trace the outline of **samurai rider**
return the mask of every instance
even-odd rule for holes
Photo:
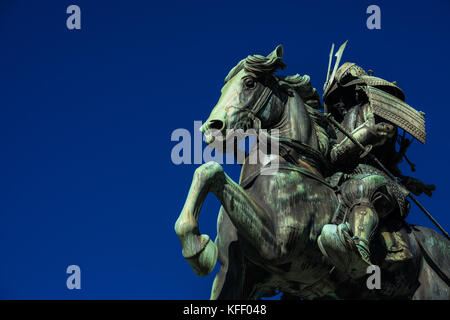
[[[348,62],[337,68],[346,44],[345,42],[336,53],[337,58],[333,71],[330,70],[334,44],[330,54],[329,70],[325,84],[323,97],[325,112],[330,114],[359,142],[367,149],[363,152],[346,136],[337,130],[335,139],[331,139],[329,157],[334,173],[329,179],[338,189],[338,195],[343,206],[341,212],[332,224],[325,225],[318,240],[319,249],[338,268],[355,278],[365,275],[367,266],[372,264],[371,243],[379,225],[394,220],[401,221],[408,215],[409,203],[406,198],[410,191],[417,195],[424,193],[430,196],[435,187],[431,185],[426,185],[416,179],[403,176],[397,165],[404,158],[414,168],[404,154],[412,141],[405,138],[405,131],[424,144],[426,136],[424,114],[415,110],[404,102],[405,98],[403,91],[395,83],[373,76],[373,72],[367,72],[356,64]],[[392,180],[379,168],[364,157],[369,151],[374,155],[396,176],[401,179],[401,183]],[[402,138],[398,132],[398,128],[403,129]],[[401,144],[396,152],[396,142]]]

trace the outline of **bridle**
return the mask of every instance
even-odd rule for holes
[[[260,117],[258,115],[262,109],[264,109],[267,105],[274,93],[271,87],[270,88],[270,83],[271,83],[275,82],[271,80],[269,84],[266,80],[266,85],[256,101],[251,106],[251,102],[246,105],[242,107],[233,106],[233,108],[249,114],[252,119],[252,120],[256,120],[259,124],[259,128],[260,127],[261,121]]]
[[[283,137],[274,137],[267,133],[268,138],[273,139],[278,141],[280,150],[280,156],[281,156],[297,167],[299,157],[304,156],[308,157],[322,171],[327,171],[328,167],[328,163],[323,155],[312,147],[294,139]],[[254,122],[255,129],[261,129],[261,120],[258,115],[267,105],[274,93],[272,88],[273,81],[266,81],[266,85],[257,100],[250,107],[250,103],[242,107],[233,107],[236,109],[248,113]]]
[[[251,108],[249,109],[254,116],[257,117],[258,113],[266,106],[273,94],[273,90],[267,84],[263,90],[261,94]]]

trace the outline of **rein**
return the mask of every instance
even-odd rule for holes
[[[309,163],[304,160],[309,160],[320,170],[328,170],[328,163],[325,158],[321,153],[310,146],[296,140],[288,138],[276,138],[269,135],[270,138],[279,142],[280,150],[280,156],[289,162],[289,164],[279,164],[274,167],[263,167],[253,174],[241,181],[240,185],[244,187],[248,186],[254,179],[263,173],[268,173],[271,171],[286,170],[299,172],[315,180],[320,182],[328,187],[333,189],[333,186],[328,183],[314,168],[307,168],[300,166],[300,162],[304,165],[309,165]],[[244,110],[248,112],[261,122],[257,114],[266,106],[273,94],[273,90],[267,85],[263,90],[261,94],[251,108],[244,107],[239,109]]]
[[[258,98],[258,100],[254,103],[252,108],[250,109],[251,113],[253,113],[257,118],[257,115],[262,108],[265,107],[268,102],[272,96],[273,94],[273,90],[268,86],[266,86],[263,90],[261,94]]]
[[[256,102],[250,108],[249,106],[239,107],[234,106],[235,109],[238,109],[249,113],[250,114],[261,123],[261,119],[259,118],[257,114],[266,106],[273,94],[273,90],[268,86],[266,86],[263,90],[261,94],[258,98]]]
[[[257,177],[264,173],[266,175],[271,173],[275,173],[281,170],[298,172],[321,183],[334,190],[335,188],[327,181],[307,168],[301,167],[297,165],[291,164],[279,164],[274,167],[263,167],[254,173],[242,180],[242,181],[238,184],[244,188],[248,187]]]

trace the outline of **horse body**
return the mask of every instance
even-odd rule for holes
[[[368,298],[388,296],[413,297],[414,291],[421,292],[417,297],[449,297],[448,289],[432,293],[426,288],[417,284],[417,277],[436,282],[435,272],[424,263],[418,243],[405,224],[400,227],[413,251],[413,258],[402,264],[380,265],[387,269],[384,293],[367,290],[364,279],[355,281],[348,278],[331,265],[318,249],[317,240],[324,225],[331,223],[339,204],[336,194],[322,176],[323,169],[314,158],[297,150],[293,155],[259,154],[263,159],[256,164],[244,163],[239,185],[226,175],[219,164],[212,162],[202,165],[196,170],[186,202],[174,228],[183,246],[183,254],[198,275],[205,275],[211,272],[217,261],[222,265],[215,279],[211,294],[211,299],[253,299],[276,294],[277,289],[291,296],[310,298]],[[312,118],[312,114],[296,90],[284,89],[272,72],[285,65],[281,62],[281,46],[267,57],[249,56],[230,71],[218,103],[201,129],[205,134],[207,143],[217,143],[210,129],[217,130],[227,137],[226,129],[277,129],[280,135],[268,138],[280,141],[294,142],[313,154],[322,152],[318,127]],[[198,219],[203,200],[209,192],[215,193],[222,205],[218,219],[218,232],[215,242],[199,232]],[[290,87],[305,86],[304,79],[292,77]],[[277,162],[277,169],[267,175],[271,162]],[[400,275],[406,271],[406,278]],[[448,263],[448,254],[445,259]]]
[[[230,298],[225,294],[217,294],[218,286],[230,286],[234,289],[220,288],[234,295],[242,277],[247,279],[240,298],[254,298],[266,295],[271,296],[277,290],[294,295],[300,295],[304,288],[327,276],[332,266],[326,263],[317,246],[317,239],[323,226],[330,221],[338,203],[336,197],[331,189],[299,172],[281,170],[273,175],[259,175],[245,190],[253,200],[266,210],[269,216],[277,243],[278,250],[265,253],[261,248],[248,241],[234,226],[227,212],[222,207],[220,215],[216,242],[219,247],[219,252],[229,257],[218,257],[222,266],[214,286],[212,294],[212,298]],[[235,278],[226,280],[225,274],[221,274],[222,269],[235,274]],[[230,261],[229,256],[240,261],[238,263]],[[229,271],[228,268],[238,268],[237,272]],[[246,177],[244,164],[242,179]],[[285,163],[280,158],[280,164]]]

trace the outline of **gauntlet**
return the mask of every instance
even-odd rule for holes
[[[367,121],[352,131],[351,135],[364,146],[370,145],[373,147],[379,146],[383,144],[395,134],[395,127],[391,124],[384,122],[373,124],[369,121]],[[347,136],[341,142],[333,146],[330,153],[331,162],[335,165],[347,165],[357,163],[359,157],[362,152]]]

